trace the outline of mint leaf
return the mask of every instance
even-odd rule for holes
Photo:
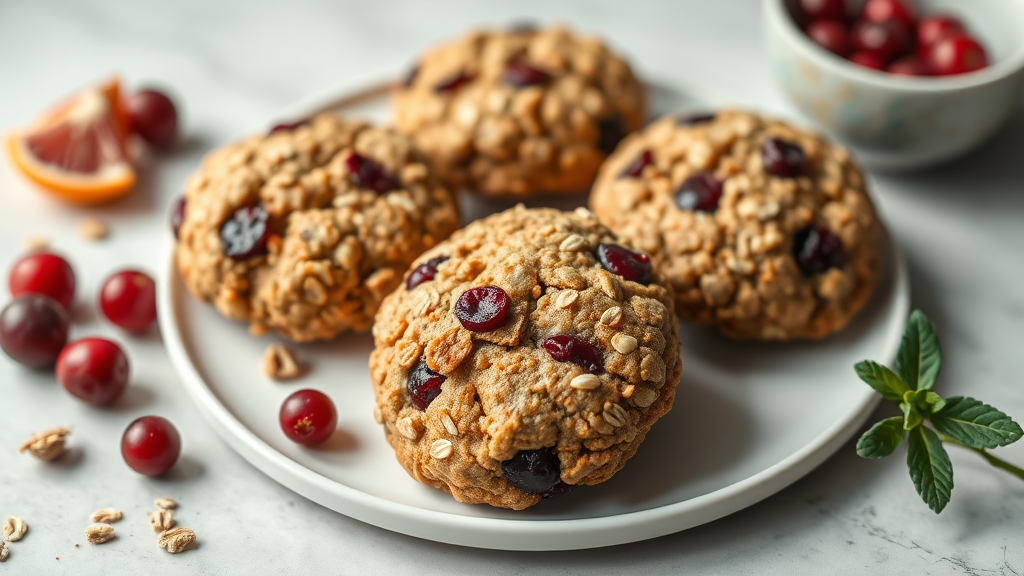
[[[927,413],[932,414],[939,412],[946,406],[947,401],[937,394],[929,390],[925,394],[923,400],[925,407],[927,407]]]
[[[925,426],[919,426],[909,433],[907,463],[915,488],[924,501],[934,511],[939,514],[949,501],[953,487],[953,472],[951,462],[937,434]]]
[[[941,350],[937,336],[931,323],[921,310],[914,310],[907,323],[896,359],[896,371],[903,379],[909,388],[913,390],[924,389],[931,389],[937,379],[941,364]]]
[[[903,427],[904,417],[893,417],[881,421],[872,426],[868,431],[864,433],[858,441],[856,448],[857,454],[863,458],[871,459],[884,457],[890,455],[903,441],[905,434]]]
[[[859,378],[869,385],[887,399],[896,402],[900,402],[905,394],[910,389],[901,377],[886,367],[870,360],[865,360],[855,364],[855,370]]]
[[[1024,435],[1024,430],[1008,416],[995,408],[970,397],[953,397],[947,399],[945,408],[930,417],[931,422],[939,432],[966,446],[981,449],[989,449],[1007,445],[1017,441]]]
[[[911,430],[921,425],[923,421],[923,416],[914,403],[908,402],[901,402],[900,407],[904,414],[903,420],[904,424],[903,425],[905,430]]]

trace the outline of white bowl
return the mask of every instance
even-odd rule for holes
[[[862,162],[877,169],[913,169],[935,164],[963,154],[980,144],[1003,124],[1013,108],[1024,77],[1024,0],[918,0],[914,3],[922,14],[939,11],[957,15],[985,47],[991,64],[985,69],[957,76],[919,78],[896,76],[860,67],[821,48],[801,31],[787,10],[786,0],[764,0],[766,42],[774,75],[795,106],[825,133],[852,149]]]

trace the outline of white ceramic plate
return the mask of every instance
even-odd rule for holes
[[[271,383],[259,372],[260,357],[273,337],[253,338],[244,325],[228,321],[189,295],[173,265],[169,247],[158,301],[164,340],[187,391],[222,438],[260,470],[296,492],[337,512],[386,529],[439,542],[498,549],[553,550],[607,546],[651,538],[686,529],[728,515],[779,491],[816,467],[847,441],[874,408],[877,396],[856,378],[851,365],[865,357],[887,361],[894,357],[908,310],[908,276],[896,246],[887,239],[885,268],[875,298],[844,332],[819,342],[779,344],[735,343],[704,329],[682,328],[684,372],[673,411],[655,425],[635,457],[611,480],[596,487],[582,487],[522,512],[459,503],[446,494],[413,481],[399,465],[372,415],[373,400],[367,364],[372,342],[370,335],[348,335],[328,343],[297,346],[298,354],[314,368],[308,376],[294,384]],[[284,398],[300,387],[318,388],[332,396],[339,411],[339,432],[322,447],[306,450],[283,437],[276,415]],[[285,120],[324,110],[342,110],[384,123],[387,117],[387,91],[381,82],[366,89],[338,89],[301,105],[281,117]],[[652,110],[705,109],[728,100],[652,84]],[[509,206],[464,195],[462,203],[467,221]],[[581,196],[552,203],[565,210],[586,201]]]

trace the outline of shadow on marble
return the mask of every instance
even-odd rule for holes
[[[345,452],[353,452],[359,448],[359,441],[357,436],[339,427],[327,440],[312,449],[319,452],[330,452],[334,453]]]
[[[138,410],[152,404],[155,398],[155,394],[148,387],[142,386],[135,382],[130,381],[124,392],[117,401],[110,406],[106,408],[107,410],[128,412]]]
[[[168,483],[187,482],[194,481],[206,474],[206,470],[205,465],[198,460],[186,453],[179,458],[179,459],[172,469],[163,475],[152,477],[152,480],[156,482]]]

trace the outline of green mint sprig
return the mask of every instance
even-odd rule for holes
[[[920,310],[914,310],[907,323],[896,359],[895,371],[870,360],[861,361],[854,366],[857,375],[885,398],[897,404],[904,415],[881,420],[863,434],[856,446],[857,454],[864,458],[880,458],[892,454],[907,437],[908,444],[907,463],[914,486],[926,504],[937,513],[941,512],[950,500],[953,483],[953,467],[942,443],[959,446],[976,452],[992,465],[1024,480],[1024,470],[991,454],[987,450],[1011,444],[1024,436],[1021,426],[1004,413],[973,398],[961,396],[943,398],[931,390],[941,369],[942,355],[938,338],[930,321]]]

